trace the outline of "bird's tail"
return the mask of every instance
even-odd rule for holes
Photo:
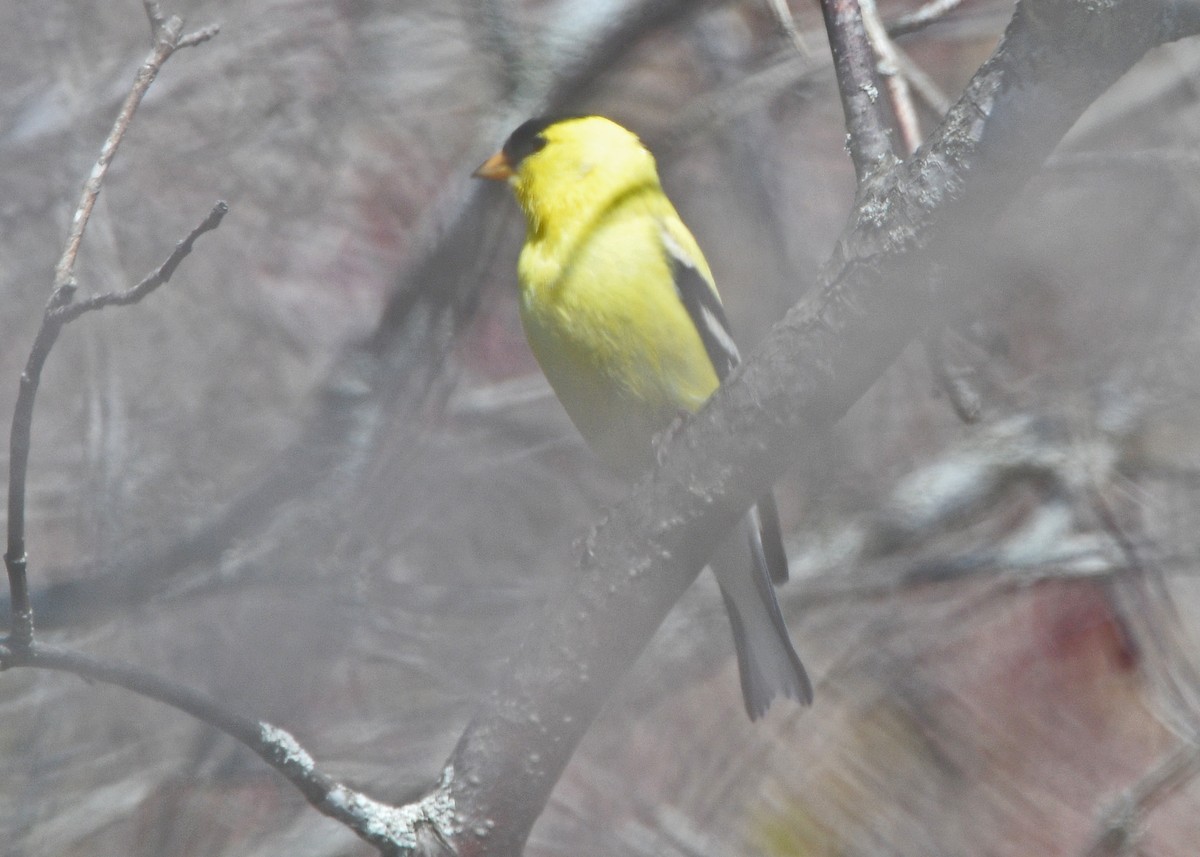
[[[762,716],[776,696],[786,696],[806,705],[811,703],[813,694],[810,680],[791,643],[774,590],[767,557],[773,552],[785,557],[781,544],[764,550],[763,533],[757,509],[752,510],[734,532],[718,550],[710,564],[718,580],[730,620],[738,661],[744,702],[748,714],[753,721]],[[766,528],[767,538],[771,537],[773,530]]]

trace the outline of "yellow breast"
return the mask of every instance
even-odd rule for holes
[[[528,240],[519,262],[522,321],[533,352],[574,423],[600,456],[620,472],[640,472],[652,461],[651,438],[681,411],[696,411],[717,387],[718,379],[690,317],[675,291],[671,268],[663,249],[659,213],[633,199],[614,209],[566,247],[544,240]]]

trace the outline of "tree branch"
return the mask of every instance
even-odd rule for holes
[[[895,150],[891,137],[891,129],[894,124],[887,108],[889,104],[882,91],[875,54],[865,28],[858,0],[822,0],[821,6],[824,17],[847,128],[847,147],[853,163],[860,189],[871,176],[895,162]]]
[[[183,239],[177,243],[175,249],[161,265],[136,285],[123,291],[106,293],[60,307],[49,312],[51,319],[61,324],[67,324],[88,312],[99,310],[109,306],[127,306],[138,302],[169,280],[180,263],[191,253],[195,240],[202,234],[217,229],[228,210],[228,205],[223,201],[218,201],[204,220],[199,224]]]
[[[898,36],[917,31],[945,17],[961,6],[964,0],[933,0],[911,12],[904,14],[888,25],[888,31],[891,36]]]
[[[447,829],[454,824],[444,789],[413,805],[401,808],[384,805],[342,784],[318,770],[310,754],[288,732],[269,723],[238,715],[201,693],[136,667],[97,659],[77,652],[33,642],[22,647],[0,642],[0,669],[33,668],[66,672],[88,680],[113,685],[170,706],[212,726],[242,743],[293,784],[314,808],[348,827],[365,841],[386,852],[417,846],[415,831],[424,823]]]
[[[1020,5],[995,55],[983,66],[933,137],[915,157],[868,186],[814,297],[793,309],[712,401],[671,443],[662,465],[601,523],[588,541],[574,589],[565,600],[546,609],[501,686],[488,696],[452,754],[450,791],[461,826],[447,835],[461,856],[518,853],[561,771],[604,700],[722,536],[769,483],[781,464],[820,444],[820,440],[915,336],[948,316],[972,281],[951,276],[959,252],[971,253],[969,237],[985,233],[1083,110],[1152,46],[1196,32],[1195,22],[1182,26],[1173,6],[1124,0],[1102,8],[1074,0],[1040,0]],[[877,125],[858,145],[864,167],[882,152]],[[486,819],[497,823],[486,836],[476,832]]]
[[[4,557],[9,580],[11,619],[9,641],[18,645],[29,644],[33,635],[33,615],[29,596],[25,536],[25,499],[34,407],[42,370],[62,326],[71,319],[59,313],[72,302],[76,287],[74,271],[81,242],[108,170],[142,100],[163,65],[179,47],[202,42],[216,34],[216,28],[209,27],[181,40],[183,22],[177,15],[165,19],[157,2],[146,0],[144,6],[151,25],[153,48],[137,71],[132,86],[83,188],[81,197],[73,216],[63,252],[55,268],[53,288],[29,357],[22,374],[10,432],[7,538],[7,547]],[[165,280],[190,249],[195,233],[187,242],[187,247],[166,273]]]
[[[1148,812],[1196,780],[1200,775],[1200,746],[1192,742],[1179,745],[1166,755],[1136,783],[1127,790],[1105,811],[1101,820],[1101,830],[1084,853],[1086,857],[1114,857],[1131,853],[1131,848],[1136,846],[1141,823]]]
[[[908,70],[913,69],[913,63],[907,63],[908,69],[902,67],[901,52],[892,42],[885,28],[874,0],[859,0],[861,20],[877,60],[875,65],[878,76],[882,79],[888,94],[888,101],[902,144],[901,151],[905,157],[912,154],[921,142],[920,124],[909,85]]]

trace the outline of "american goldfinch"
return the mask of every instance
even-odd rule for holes
[[[605,463],[627,477],[639,476],[654,464],[654,436],[671,425],[680,412],[698,411],[739,359],[709,267],[696,242],[663,192],[653,157],[634,134],[604,117],[587,116],[526,121],[473,175],[508,182],[526,219],[526,239],[519,258],[520,315],[532,351],[574,424]],[[772,585],[788,578],[773,496],[765,495],[711,561],[732,625],[746,710],[752,720],[762,716],[776,694],[811,703],[812,686],[789,638]]]

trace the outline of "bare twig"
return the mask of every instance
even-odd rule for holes
[[[220,24],[212,24],[195,31],[191,33],[180,36],[176,45],[176,49],[193,47],[208,41],[220,33]]]
[[[136,303],[167,282],[183,259],[191,252],[195,241],[200,235],[216,229],[229,209],[225,201],[218,201],[205,219],[177,244],[170,256],[157,268],[136,285],[126,290],[106,293],[66,305],[50,312],[51,318],[61,324],[67,324],[88,312],[111,306],[122,306]]]
[[[18,396],[14,410],[10,435],[10,454],[7,532],[7,549],[4,557],[10,586],[11,620],[9,639],[16,644],[26,644],[33,639],[33,616],[29,598],[25,538],[25,503],[28,462],[31,443],[33,409],[42,368],[61,328],[61,323],[51,318],[49,314],[68,303],[74,288],[64,286],[54,290],[24,370],[20,377]]]
[[[134,83],[119,111],[117,118],[102,147],[100,155],[84,185],[80,201],[76,209],[63,253],[55,268],[54,287],[55,291],[65,288],[73,281],[74,268],[82,238],[111,163],[145,94],[163,65],[179,46],[183,23],[177,15],[165,20],[157,3],[148,1],[144,4],[152,26],[153,48],[136,73]]]
[[[904,51],[888,38],[894,50],[894,60],[900,73],[904,77],[916,96],[924,102],[927,108],[940,118],[949,110],[953,102],[921,67]]]
[[[20,646],[0,642],[0,670],[24,667],[59,671],[123,688],[137,694],[164,703],[214,727],[242,743],[293,784],[316,810],[342,823],[367,842],[388,853],[416,846],[415,830],[423,821],[449,830],[454,820],[444,786],[418,803],[399,808],[380,803],[340,783],[318,769],[311,756],[289,732],[266,722],[236,714],[203,694],[178,683],[150,673],[138,667],[98,659],[66,649],[34,642]]]
[[[152,43],[157,40],[161,31],[166,27],[167,21],[165,14],[161,11],[161,4],[156,0],[143,0],[144,10],[147,16],[150,26]]]
[[[10,434],[7,547],[4,557],[9,580],[12,616],[9,641],[17,645],[29,644],[33,635],[33,618],[28,591],[25,534],[25,497],[34,405],[43,367],[66,319],[57,313],[71,303],[76,287],[74,271],[82,239],[109,168],[143,97],[163,65],[179,46],[183,23],[176,15],[165,19],[156,1],[147,0],[144,4],[151,25],[153,48],[136,73],[133,85],[121,108],[96,162],[84,185],[81,197],[73,216],[63,252],[55,268],[52,292],[21,379]],[[210,37],[216,31],[210,28],[191,36],[189,44],[196,44]]]
[[[965,0],[934,0],[912,12],[901,16],[888,25],[888,32],[893,36],[903,35],[923,28],[947,15],[962,5]]]
[[[878,72],[886,85],[897,127],[904,145],[904,152],[909,155],[920,145],[922,138],[920,123],[913,100],[914,93],[940,118],[946,113],[952,103],[917,63],[895,44],[879,13],[875,0],[859,0],[865,28],[878,59]]]
[[[190,47],[200,44],[216,36],[220,30],[220,24],[208,25],[194,32],[184,35],[171,35],[177,31],[181,32],[183,21],[176,16],[167,17],[162,11],[158,0],[143,0],[143,4],[150,26],[152,44],[156,44],[164,38],[173,41],[174,49]]]
[[[880,17],[875,0],[859,0],[863,24],[878,59],[877,70],[887,89],[892,110],[903,145],[903,152],[906,156],[916,150],[922,138],[920,125],[907,78],[901,68],[898,50],[890,39]]]
[[[796,24],[795,20],[785,0],[766,0],[780,28],[794,48],[802,57],[809,58],[812,54]]]
[[[1148,812],[1200,776],[1200,746],[1194,743],[1179,745],[1160,761],[1135,784],[1123,793],[1105,812],[1101,824],[1101,830],[1085,853],[1086,857],[1109,857],[1129,853],[1130,846],[1135,846],[1142,820]]]
[[[729,81],[694,98],[679,111],[667,133],[655,140],[654,151],[661,156],[680,146],[690,137],[702,130],[709,130],[715,124],[725,124],[739,119],[748,112],[761,108],[780,93],[805,84],[826,69],[831,62],[831,55],[822,51],[801,57],[795,50],[785,49],[763,64],[758,70]],[[952,103],[940,90],[928,75],[903,52],[897,49],[896,58],[899,69],[916,95],[939,117],[944,116]]]
[[[821,5],[825,21],[847,127],[847,147],[854,165],[860,189],[869,178],[896,161],[891,135],[892,120],[888,115],[886,100],[881,99],[880,78],[876,67],[874,51],[866,32],[858,0],[822,0]]]

